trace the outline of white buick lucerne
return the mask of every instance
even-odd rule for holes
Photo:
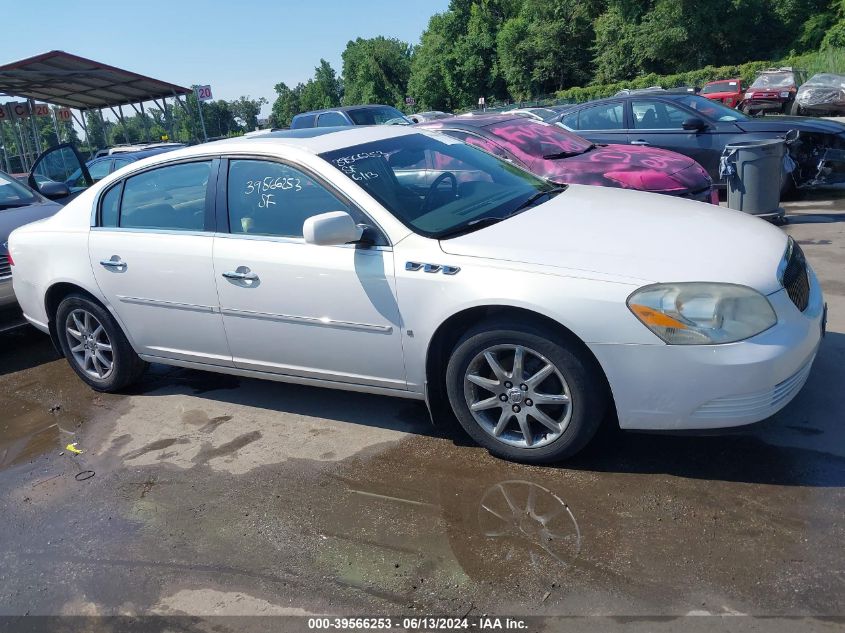
[[[15,292],[28,320],[52,337],[80,378],[97,391],[117,391],[138,378],[148,362],[425,400],[436,420],[457,419],[470,436],[497,456],[535,462],[558,460],[580,451],[606,419],[626,429],[696,429],[735,426],[765,419],[790,401],[806,381],[824,329],[825,307],[821,289],[799,246],[767,222],[734,211],[658,195],[588,186],[556,187],[485,152],[433,132],[384,126],[295,130],[205,144],[139,161],[101,180],[52,217],[14,231],[9,244]],[[66,147],[60,160],[47,154],[36,169],[43,179],[70,162]]]

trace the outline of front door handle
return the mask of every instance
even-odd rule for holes
[[[120,256],[114,255],[108,260],[101,260],[100,264],[106,268],[121,271],[127,269],[127,264],[121,260]]]
[[[230,271],[222,273],[223,277],[231,280],[251,282],[258,281],[260,277],[255,273],[250,271],[249,267],[241,266],[234,271]]]
[[[630,142],[630,144],[635,145],[646,146],[651,144],[647,141],[643,140],[635,140]]]

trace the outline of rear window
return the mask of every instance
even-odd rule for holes
[[[557,126],[530,120],[520,119],[488,125],[485,130],[502,139],[513,149],[528,159],[561,154],[581,154],[593,146],[590,142]]]

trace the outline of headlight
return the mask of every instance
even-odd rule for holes
[[[777,317],[767,298],[749,287],[731,284],[694,282],[692,283],[656,284],[643,287],[633,293],[627,300],[628,307],[643,324],[668,344],[686,345],[731,343],[752,337],[777,324]]]
[[[745,94],[745,98],[748,99],[752,99],[755,95],[755,93],[751,92],[746,92]]]
[[[780,92],[780,97],[783,98],[789,98],[790,94],[790,92],[788,91],[784,91]]]

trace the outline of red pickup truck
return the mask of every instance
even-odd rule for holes
[[[708,82],[701,90],[699,94],[709,99],[720,102],[729,107],[738,107],[740,103],[744,100],[746,87],[740,78],[735,78]]]

